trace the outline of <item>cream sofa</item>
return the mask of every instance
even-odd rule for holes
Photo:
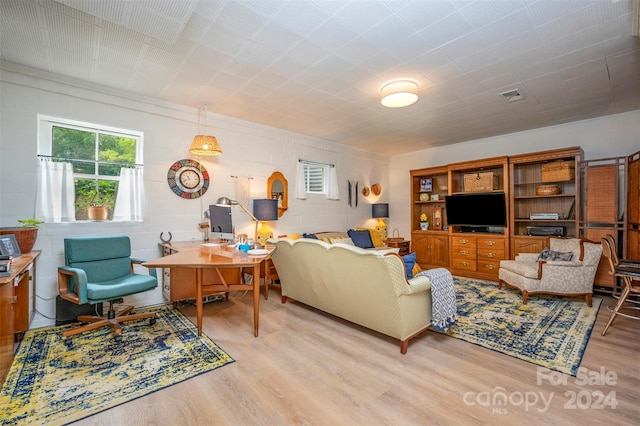
[[[401,354],[406,354],[409,339],[419,334],[430,326],[432,302],[430,280],[423,276],[407,279],[404,263],[397,254],[361,249],[357,247],[340,243],[330,244],[314,239],[302,239],[294,240],[286,239],[272,240],[276,247],[271,257],[278,272],[282,291],[282,302],[292,299],[357,324],[400,340]]]

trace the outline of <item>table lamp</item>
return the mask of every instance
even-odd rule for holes
[[[380,236],[383,242],[387,240],[387,226],[384,221],[384,218],[389,218],[389,205],[386,203],[380,203],[376,204],[372,204],[372,218],[380,219],[379,220],[376,226],[376,229]]]
[[[269,228],[265,221],[271,221],[278,220],[278,199],[255,199],[253,202],[253,212],[257,220],[261,222],[261,226],[259,230],[256,231],[256,241],[264,247],[266,245],[266,241],[273,236],[273,232]]]

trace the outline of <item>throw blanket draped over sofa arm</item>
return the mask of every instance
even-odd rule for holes
[[[281,283],[283,303],[289,298],[336,316],[400,340],[402,353],[406,353],[409,340],[430,326],[432,304],[430,280],[423,275],[407,280],[404,263],[398,255],[375,252],[344,244],[328,244],[322,241],[309,239],[281,239],[275,241],[276,249],[272,256]]]

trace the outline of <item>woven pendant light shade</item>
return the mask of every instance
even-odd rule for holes
[[[199,155],[219,155],[222,153],[221,149],[217,140],[214,136],[202,135],[196,135],[194,138],[189,151],[194,154]]]

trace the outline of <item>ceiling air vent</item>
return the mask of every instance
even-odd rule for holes
[[[509,102],[517,101],[523,99],[524,97],[520,93],[518,88],[504,92],[499,94],[502,96]]]

